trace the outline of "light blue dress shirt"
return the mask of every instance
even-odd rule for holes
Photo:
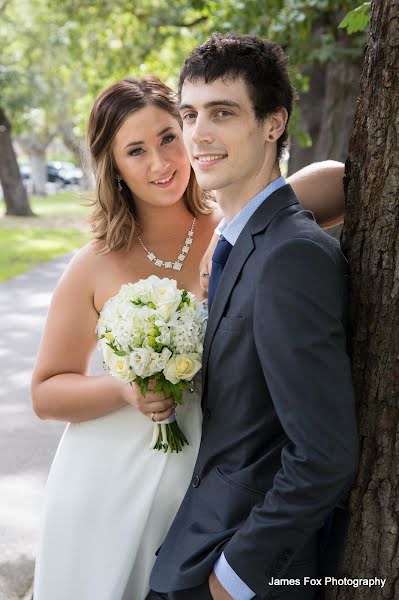
[[[274,192],[286,184],[284,177],[280,177],[271,183],[248,202],[229,223],[224,218],[217,228],[216,233],[223,236],[230,244],[234,246],[240,234],[251,217],[263,202]],[[226,559],[223,552],[214,565],[214,569],[216,576],[221,584],[234,600],[250,600],[256,595],[236,573],[229,564]]]

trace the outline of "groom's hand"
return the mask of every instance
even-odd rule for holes
[[[213,570],[209,577],[208,581],[210,590],[213,600],[234,600],[230,594],[226,591],[217,578]]]

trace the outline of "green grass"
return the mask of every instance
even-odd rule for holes
[[[45,197],[33,197],[30,202],[33,211],[40,216],[52,216],[69,215],[78,216],[80,215],[84,218],[87,213],[87,209],[84,205],[87,200],[76,192],[56,192],[58,193]]]
[[[11,229],[0,229],[0,282],[19,275],[43,262],[70,252],[83,245],[88,241],[88,235],[84,232],[76,230],[44,230],[38,228],[21,230]]]
[[[41,263],[65,254],[85,244],[89,239],[88,227],[85,220],[89,209],[83,205],[84,201],[76,192],[60,192],[44,198],[32,198],[30,204],[37,217],[0,217],[0,283],[21,274]]]

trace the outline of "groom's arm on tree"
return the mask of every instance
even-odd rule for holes
[[[292,558],[310,536],[322,526],[324,519],[353,481],[357,466],[358,445],[349,357],[346,352],[345,326],[343,322],[346,300],[346,264],[337,249],[321,247],[318,243],[305,239],[292,239],[278,246],[267,259],[256,294],[254,309],[254,335],[259,358],[277,415],[289,439],[281,452],[282,466],[275,477],[272,489],[267,494],[263,504],[254,508],[243,526],[224,547],[224,554],[229,564],[240,578],[259,595],[264,594],[268,580],[272,577],[281,577]]]

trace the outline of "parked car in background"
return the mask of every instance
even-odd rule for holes
[[[72,162],[51,161],[46,164],[47,172],[47,181],[50,182],[60,183],[62,187],[69,185],[79,185],[83,176],[82,170],[76,167]]]
[[[31,166],[28,164],[23,164],[19,166],[20,173],[23,181],[27,181],[31,179]]]

